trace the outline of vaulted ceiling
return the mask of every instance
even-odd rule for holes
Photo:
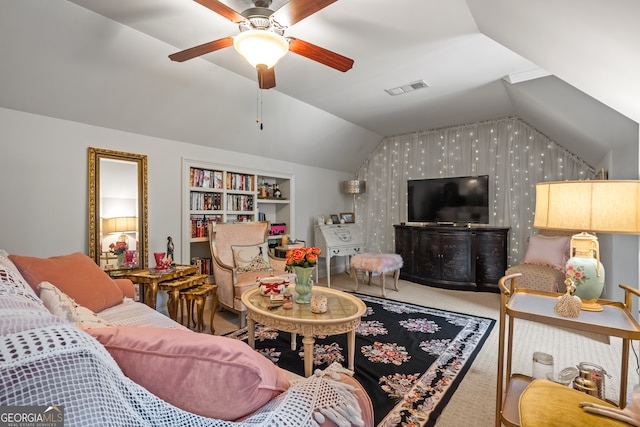
[[[536,0],[339,0],[287,29],[285,35],[297,37],[353,59],[354,67],[345,74],[290,52],[276,66],[276,88],[258,92],[255,71],[231,47],[181,63],[169,61],[168,54],[239,32],[237,25],[192,0],[0,0],[3,12],[0,16],[0,106],[185,142],[261,155],[353,173],[384,136],[516,115],[595,166],[617,144],[638,144],[638,123],[640,119],[640,31],[634,20],[640,13],[640,3],[634,0]],[[430,87],[391,97],[385,90],[422,80]],[[238,12],[254,6],[250,0],[220,0]],[[281,8],[287,1],[273,0],[271,9]],[[262,129],[255,121],[261,117]]]

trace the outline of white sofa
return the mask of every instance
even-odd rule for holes
[[[320,375],[305,379],[296,379],[242,342],[234,339],[193,332],[150,308],[127,297],[133,293],[133,285],[125,281],[117,285],[87,257],[81,254],[45,259],[11,256],[0,250],[0,327],[3,343],[0,347],[0,405],[21,406],[25,405],[60,406],[64,408],[65,425],[197,426],[264,425],[301,426],[336,425],[331,419],[351,425],[373,425],[373,411],[369,397],[357,381],[335,366]],[[82,287],[74,296],[92,306],[109,306],[95,311],[80,304],[60,289],[73,290],[79,283]],[[101,287],[103,292],[121,296],[112,306],[104,296],[96,295]],[[65,273],[74,277],[72,286],[65,282]],[[41,280],[43,275],[50,276],[51,280]],[[69,262],[78,265],[69,269]]]

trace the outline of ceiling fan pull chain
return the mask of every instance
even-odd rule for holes
[[[260,130],[263,130],[262,113],[263,102],[262,91],[258,84],[256,99],[256,123],[260,123]]]

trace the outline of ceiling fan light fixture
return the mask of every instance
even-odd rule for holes
[[[289,50],[289,43],[285,38],[268,30],[258,30],[245,31],[241,33],[234,38],[234,49],[241,55],[255,68],[260,64],[264,65],[268,68],[272,68]]]

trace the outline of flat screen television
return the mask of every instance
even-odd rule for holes
[[[408,198],[408,213],[407,218],[408,222],[448,224],[466,223],[489,224],[489,178],[487,174],[482,176],[454,177],[412,180],[407,180]]]

